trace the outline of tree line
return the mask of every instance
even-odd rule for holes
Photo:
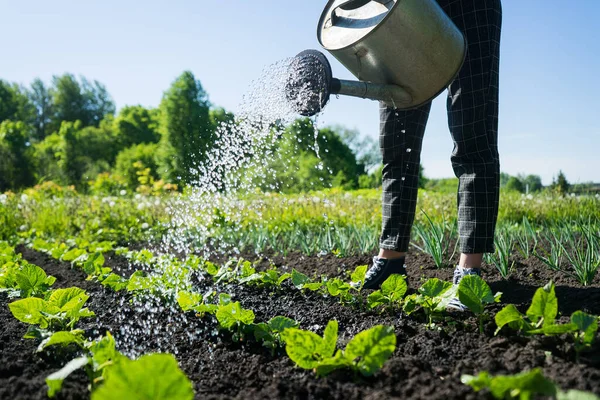
[[[234,115],[211,104],[199,80],[188,70],[177,77],[165,92],[158,107],[124,106],[117,114],[114,101],[103,84],[70,74],[55,76],[49,84],[37,78],[28,87],[0,80],[0,191],[17,190],[49,180],[60,185],[72,185],[85,192],[102,180],[102,186],[134,188],[144,181],[161,181],[184,186],[194,179],[194,167],[201,163],[215,141],[218,125],[235,120]],[[272,162],[274,182],[258,182],[259,186],[291,192],[334,186],[353,188],[360,186],[378,186],[378,181],[365,172],[380,161],[377,148],[372,139],[361,139],[357,132],[338,127],[321,129],[318,136],[319,156],[308,144],[314,141],[314,129],[310,120],[302,118],[286,129],[276,145],[291,155],[283,165],[281,160]],[[321,162],[325,168],[315,168]]]

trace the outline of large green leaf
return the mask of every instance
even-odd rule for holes
[[[495,319],[496,324],[498,328],[495,333],[496,334],[501,330],[504,325],[510,324],[518,329],[522,329],[524,324],[523,316],[517,309],[513,304],[509,304],[496,314]]]
[[[488,284],[480,277],[476,275],[467,275],[462,278],[458,286],[458,294],[459,300],[475,314],[479,314],[483,313],[485,305],[486,304],[494,303],[495,298]]]
[[[408,288],[405,278],[401,275],[397,274],[393,274],[385,280],[381,286],[381,292],[386,296],[392,301],[395,302],[401,300],[404,296]]]
[[[71,308],[76,304],[80,302],[83,296],[87,296],[86,301],[89,296],[85,295],[85,291],[83,289],[76,287],[70,287],[72,288],[58,289],[53,291],[48,300],[48,303],[66,311]],[[68,306],[64,309],[62,308]],[[75,302],[71,301],[75,300]]]
[[[106,371],[106,378],[104,384],[92,393],[91,400],[100,400],[129,399],[152,400],[190,400],[194,398],[194,393],[191,382],[180,369],[175,358],[169,354],[150,354],[133,361],[123,358]]]
[[[361,373],[366,376],[370,376],[379,370],[394,351],[396,346],[396,337],[393,327],[378,325],[368,330],[358,333],[347,345],[344,354],[349,361],[354,362]]]
[[[554,284],[551,282],[542,288],[537,289],[534,295],[531,305],[526,313],[530,320],[536,325],[542,317],[543,319],[543,324],[546,325],[553,324],[558,312],[558,301],[555,294]]]
[[[47,309],[47,302],[42,299],[30,297],[31,298],[22,299],[9,303],[9,307],[14,317],[20,321],[30,324],[40,324],[46,319],[40,312]]]
[[[323,347],[323,339],[318,335],[312,332],[294,328],[287,328],[281,335],[286,344],[286,352],[291,360],[304,369],[312,369],[316,367],[322,359],[319,352]]]
[[[437,278],[432,278],[427,281],[419,288],[419,292],[425,296],[432,298],[440,296],[450,289],[453,285],[449,282],[443,281]]]

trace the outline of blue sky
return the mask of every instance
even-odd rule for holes
[[[250,1],[237,0],[226,2],[214,0],[186,1],[76,0],[30,1],[0,0],[0,78],[28,85],[36,76],[49,81],[53,75],[69,72],[105,83],[118,107],[133,104],[156,106],[174,78],[185,70],[191,70],[205,87],[212,103],[235,112],[251,82],[258,77],[266,66],[308,48],[320,48],[316,38],[316,26],[325,1],[256,0]],[[570,182],[600,181],[600,123],[596,113],[600,108],[600,0],[575,0],[568,2],[553,0],[503,0],[504,18],[501,55],[500,110],[499,141],[502,171],[512,174],[529,173],[540,175],[545,185],[562,169]],[[425,137],[422,158],[426,176],[453,177],[449,159],[452,145],[446,122],[444,95],[435,100]],[[377,103],[366,100],[342,98],[332,100],[319,120],[322,125],[338,124],[357,129],[363,134],[376,137],[379,125]],[[331,58],[335,76],[348,79],[353,76]]]

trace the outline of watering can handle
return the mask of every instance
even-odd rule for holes
[[[390,2],[390,0],[345,0],[333,9],[331,13],[331,19],[332,25],[335,25],[338,20],[339,16],[337,14],[337,10],[340,9],[347,11],[354,10],[364,6],[372,1],[375,1],[381,4],[386,4]]]

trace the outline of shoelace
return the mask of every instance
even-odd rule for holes
[[[384,261],[380,259],[376,258],[373,259],[374,263],[372,267],[368,270],[365,276],[365,281],[369,281],[373,275],[375,275],[380,271],[384,264]]]

